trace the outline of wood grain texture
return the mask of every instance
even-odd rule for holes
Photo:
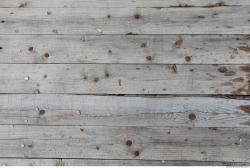
[[[46,159],[42,158],[38,159],[1,159],[0,157],[0,165],[5,166],[42,166],[40,165],[47,166],[249,166],[250,164],[250,163],[246,162],[218,162],[198,161],[169,161],[161,160],[163,161],[149,160],[118,160],[90,159]]]
[[[6,126],[2,125],[0,129],[0,144],[1,146],[0,157],[6,157],[10,158],[14,157],[29,158],[37,157],[46,158],[84,158],[107,159],[135,159],[158,160],[185,160],[208,161],[249,162],[250,158],[249,156],[250,152],[249,148],[250,142],[249,140],[250,132],[249,128],[223,128],[211,129],[207,128],[157,127],[139,127],[83,126],[20,126]]]
[[[18,63],[112,63],[147,64],[151,62],[155,64],[250,64],[250,53],[247,49],[250,44],[249,40],[250,36],[220,35],[150,35],[131,36],[115,35],[94,36],[86,35],[14,35],[0,35],[0,45],[2,48],[0,51],[0,63],[9,63],[13,64]],[[44,59],[44,54],[49,53],[49,59]],[[146,57],[151,58],[151,60],[147,60]]]
[[[83,126],[87,125],[108,126],[141,126],[145,127],[152,126],[163,126],[200,127],[245,127],[249,128],[250,114],[250,100],[239,100],[218,98],[196,97],[141,97],[105,96],[49,95],[0,95],[0,125],[18,125],[22,124],[37,125],[70,125]]]
[[[3,64],[0,67],[1,76],[0,74],[0,93],[53,93],[76,94],[226,94],[249,95],[249,65],[170,65],[155,65],[103,64],[24,64]],[[45,59],[50,59],[46,57]]]
[[[127,1],[121,0],[91,0],[93,1],[85,0],[24,0],[26,1],[20,0],[1,0],[0,3],[0,8],[6,8],[10,7],[15,8],[42,8],[46,7],[65,8],[76,8],[97,7],[172,7],[185,6],[202,7],[206,7],[219,6],[217,5],[223,2],[222,1],[216,0],[208,0],[204,1],[200,0],[167,0],[169,1],[163,0],[125,0]],[[250,5],[250,2],[247,0],[226,0],[223,4],[227,6],[231,6]]]
[[[1,20],[0,34],[250,34],[249,10],[249,6],[221,6],[223,7],[211,8],[146,8],[102,8],[102,10],[98,10],[98,8],[86,8],[83,10],[80,8],[1,8],[0,12]]]

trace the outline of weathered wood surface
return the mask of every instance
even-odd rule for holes
[[[2,125],[0,128],[0,144],[1,146],[0,157],[12,157],[31,158],[35,157],[48,158],[82,158],[105,159],[135,159],[158,160],[185,160],[208,161],[250,162],[250,141],[249,139],[250,133],[249,128],[211,128],[155,127],[123,127],[115,126],[116,127],[107,126],[29,126],[22,125],[16,126],[8,126]]]
[[[108,126],[163,126],[204,127],[245,127],[249,128],[250,124],[250,100],[242,100],[218,98],[196,97],[141,97],[107,96],[53,95],[0,95],[0,125],[18,125],[22,124],[35,125],[70,125],[83,126],[87,125]]]
[[[195,166],[245,166],[249,166],[250,164],[249,162],[219,162],[197,161],[170,161],[164,160],[160,161],[152,160],[110,160],[98,159],[47,159],[41,158],[39,159],[0,159],[0,165],[5,166],[42,166],[40,165],[47,166]]]
[[[163,8],[138,8],[134,7],[128,8],[103,8],[100,10],[97,8],[85,8],[84,10],[80,8],[1,8],[0,12],[1,20],[0,34],[250,34],[250,23],[249,19],[250,15],[249,10],[250,6],[220,6],[213,8]]]
[[[123,6],[130,7],[163,7],[172,8],[181,6],[192,7],[199,7],[210,8],[222,6],[233,6],[250,5],[250,2],[247,0],[227,0],[224,2],[217,0],[208,0],[204,1],[200,0],[165,0],[126,0],[127,1],[121,0],[91,0],[93,1],[85,0],[24,0],[26,1],[20,0],[1,0],[0,3],[0,8],[6,8],[10,7],[15,8],[43,8],[47,7],[64,8],[75,8],[98,7],[125,7]]]
[[[226,94],[249,95],[249,65],[164,65],[149,65],[103,64],[17,64],[3,64],[0,67],[1,76],[0,74],[0,93],[52,93],[85,94]]]
[[[157,64],[240,64],[250,64],[250,58],[250,36],[222,35],[146,35],[134,36],[112,35],[95,36],[87,35],[53,35],[0,35],[0,46],[2,47],[0,51],[0,63],[83,63],[128,63],[133,64],[137,63],[144,64],[152,63]],[[46,53],[50,54],[48,59],[44,59],[44,54]],[[150,61],[145,58],[151,57]]]

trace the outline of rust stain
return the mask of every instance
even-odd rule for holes
[[[45,53],[42,55],[46,58],[49,58],[49,53]]]
[[[140,155],[140,152],[137,150],[133,152],[134,156],[136,157]]]
[[[244,78],[243,77],[240,77],[232,79],[232,82],[244,82]]]
[[[250,47],[238,47],[238,49],[243,51],[248,52],[250,53]]]
[[[175,47],[178,48],[180,48],[183,43],[183,38],[180,36],[179,36],[176,41],[175,43]]]
[[[239,109],[245,112],[250,114],[250,105],[243,105],[239,106]]]
[[[250,72],[250,64],[243,66],[240,67],[240,70],[246,72]]]
[[[203,7],[212,8],[219,7],[228,6],[223,2],[217,2],[219,3],[215,3],[213,4],[211,3],[206,6]]]

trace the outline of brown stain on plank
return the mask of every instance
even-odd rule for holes
[[[250,73],[250,64],[242,66],[240,66],[240,69],[241,71]]]
[[[238,49],[246,52],[250,53],[250,47],[238,47]]]
[[[179,36],[176,41],[175,43],[175,47],[178,48],[180,48],[182,46],[183,42],[183,38],[180,36]]]
[[[232,82],[242,82],[240,83],[244,82],[244,78],[243,77],[240,77],[232,79]]]
[[[245,113],[249,113],[250,115],[250,105],[243,105],[239,106],[239,109],[245,112]]]

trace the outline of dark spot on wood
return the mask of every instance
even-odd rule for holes
[[[81,130],[79,131],[84,132],[84,129],[82,128],[79,129]]]
[[[128,33],[126,34],[128,35],[139,35],[136,33],[130,32]]]
[[[169,65],[169,66],[173,73],[177,73],[177,68],[176,64],[172,64],[174,65]]]
[[[57,29],[53,29],[52,32],[56,34],[58,34],[58,30]]]
[[[199,19],[204,19],[206,17],[204,16],[198,16]]]
[[[26,2],[22,3],[19,5],[19,8],[22,8],[27,7],[28,3]]]
[[[180,36],[179,36],[176,41],[175,43],[175,47],[178,48],[180,48],[183,43],[183,38]]]
[[[186,56],[185,59],[186,62],[190,62],[191,60],[191,56]]]
[[[195,70],[193,69],[189,69],[190,72],[193,72]]]
[[[232,79],[232,82],[244,82],[244,78],[243,77],[240,77]]]
[[[107,18],[110,19],[111,17],[110,13],[109,15],[108,13]]]
[[[83,79],[86,80],[88,79],[88,76],[84,76]]]
[[[47,77],[46,73],[43,77],[45,80]]]
[[[146,56],[146,60],[148,61],[152,61],[152,56]]]
[[[96,83],[100,80],[98,79],[100,78],[96,77],[92,80]]]
[[[47,11],[47,15],[51,15],[53,13],[51,11]]]
[[[147,44],[148,43],[142,43],[141,46],[142,48],[146,48]]]
[[[42,55],[46,58],[49,58],[50,54],[49,56],[49,53],[44,53],[44,55]]]
[[[127,140],[126,143],[127,146],[132,146],[132,141],[131,140]]]
[[[196,115],[194,113],[190,113],[188,117],[189,117],[190,120],[195,120],[196,119]]]
[[[108,50],[108,53],[111,54],[112,52],[112,50]]]
[[[180,4],[177,6],[170,6],[170,8],[187,8],[194,7],[196,6],[185,4]]]
[[[250,47],[238,47],[238,49],[246,52],[250,53]]]
[[[140,19],[141,17],[141,15],[139,14],[135,14],[134,17],[136,19]]]
[[[45,114],[45,110],[39,110],[39,115],[44,115]]]
[[[208,127],[209,130],[217,131],[218,129],[219,128],[213,127]]]
[[[118,83],[120,87],[122,84],[121,80],[119,78]]]
[[[33,148],[33,144],[26,145],[29,147],[27,148]]]
[[[246,113],[249,113],[250,115],[250,105],[243,105],[239,106],[239,108],[240,109]]]
[[[105,72],[105,77],[108,78],[110,77],[110,74],[107,72]]]
[[[98,146],[96,146],[96,150],[100,150],[100,147]]]
[[[136,70],[140,70],[140,68],[138,67],[136,67]]]
[[[5,23],[4,19],[3,21],[2,19],[1,23]]]
[[[213,3],[206,5],[208,6],[203,6],[209,8],[222,7],[227,5],[223,2],[219,2],[217,3],[211,4]]]
[[[33,47],[30,47],[29,46],[28,51],[32,52],[33,51]]]
[[[15,13],[14,12],[10,12],[11,15]]]
[[[240,70],[246,72],[250,73],[250,64],[242,66],[240,66]]]
[[[162,91],[166,91],[166,88],[163,88]]]
[[[228,71],[229,70],[225,67],[219,67],[218,70],[219,72],[224,73]]]
[[[184,139],[185,142],[189,141],[187,140],[189,139]]]
[[[140,155],[140,152],[137,150],[133,152],[134,156],[136,156],[136,157]]]
[[[4,48],[0,46],[0,50],[2,50]]]
[[[201,154],[206,154],[206,151],[202,151]]]

